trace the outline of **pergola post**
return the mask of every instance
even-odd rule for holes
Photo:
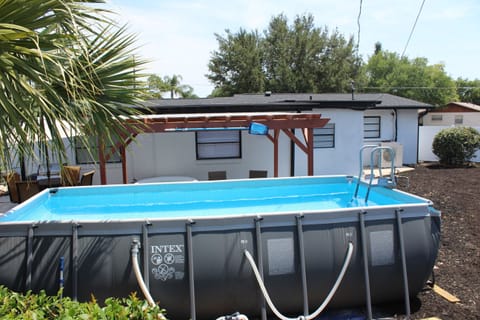
[[[273,141],[274,145],[274,177],[278,177],[279,170],[279,166],[278,161],[279,163],[279,148],[278,143],[280,131],[279,129],[275,129],[274,132],[274,137]]]
[[[307,151],[308,165],[308,174],[309,176],[313,176],[314,172],[314,155],[313,136],[313,128],[307,128],[307,130],[306,141],[308,153]]]
[[[106,172],[106,168],[105,149],[104,141],[102,138],[98,138],[98,146],[99,158],[100,176],[101,184],[103,185],[107,184]]]

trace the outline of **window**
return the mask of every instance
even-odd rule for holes
[[[241,158],[241,132],[236,130],[232,131],[224,130],[219,131],[200,131],[196,132],[196,146],[197,160],[212,159],[218,159]]]
[[[90,164],[98,162],[98,146],[96,137],[92,137],[88,138],[89,148],[84,143],[84,138],[76,137],[75,140],[75,144],[76,164]],[[109,158],[106,162],[109,163],[121,163],[121,156],[119,150],[116,150]],[[111,141],[105,144],[105,152],[110,152],[112,145]]]
[[[374,138],[380,138],[380,127],[381,129],[380,123],[381,117],[379,116],[365,116],[364,119],[364,137],[365,139]]]
[[[463,115],[455,115],[454,124],[459,125],[463,124]]]
[[[432,115],[431,118],[432,121],[442,121],[443,119],[442,115]]]
[[[327,123],[324,127],[320,128],[314,128],[314,148],[334,148],[335,146],[335,124],[333,123]]]

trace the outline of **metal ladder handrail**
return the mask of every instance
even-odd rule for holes
[[[359,157],[359,162],[360,168],[355,191],[354,195],[354,199],[357,198],[358,194],[359,187],[363,171],[363,151],[366,149],[372,149],[370,152],[370,174],[367,192],[365,197],[365,201],[367,203],[374,176],[374,155],[376,152],[380,152],[384,150],[388,151],[390,155],[391,161],[390,183],[393,187],[395,184],[395,166],[394,161],[395,157],[395,153],[394,149],[388,146],[369,145],[365,145],[360,148]],[[381,156],[380,156],[378,168],[379,168],[379,174],[380,178],[383,178],[381,163]]]

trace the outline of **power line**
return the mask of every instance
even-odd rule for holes
[[[379,86],[375,87],[362,87],[362,89],[377,89],[392,90],[396,90],[401,89],[399,90],[414,89],[420,89],[439,90],[462,89],[480,89],[480,86],[472,86],[458,87],[454,86],[438,87],[417,86],[389,86],[391,87],[383,86]]]
[[[360,0],[359,11],[357,18],[358,35],[357,38],[357,55],[359,51],[360,39],[361,30],[360,21],[362,10],[363,0]]]
[[[402,53],[401,57],[403,57],[410,41],[414,31],[419,18],[421,13],[423,9],[424,4],[426,0],[423,0],[416,18],[412,28],[406,44]]]

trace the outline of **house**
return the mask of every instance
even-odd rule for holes
[[[192,99],[164,99],[147,101],[144,106],[135,106],[141,109],[149,108],[142,118],[149,128],[146,132],[113,145],[105,145],[106,156],[97,163],[92,160],[88,151],[80,142],[67,146],[69,163],[79,165],[90,170],[95,168],[94,184],[130,183],[138,180],[159,177],[176,179],[191,178],[199,180],[207,180],[210,171],[225,171],[228,179],[248,178],[250,169],[267,171],[267,177],[286,176],[347,174],[357,176],[360,166],[359,151],[363,145],[390,145],[396,150],[395,166],[417,163],[418,137],[418,110],[433,107],[427,104],[389,94],[276,94],[268,92],[264,94],[239,94],[231,97]],[[249,135],[248,126],[256,122],[267,125],[269,129],[267,136]],[[37,169],[39,164],[32,164],[32,171]],[[367,165],[370,158],[364,157]]]
[[[480,106],[475,104],[463,102],[452,102],[441,108],[437,108],[430,110],[422,115],[421,122],[424,126],[461,126],[480,127]]]
[[[103,183],[119,183],[159,176],[190,177],[200,180],[207,180],[209,171],[226,171],[228,179],[247,178],[249,170],[266,170],[269,177],[278,176],[340,174],[359,174],[359,149],[366,144],[389,144],[395,148],[400,157],[396,159],[396,165],[417,163],[418,119],[418,110],[433,108],[427,104],[388,94],[291,94],[267,94],[239,94],[232,97],[196,99],[152,100],[145,104],[154,115],[148,117],[170,124],[169,128],[138,135],[135,142],[128,145],[122,162],[120,155],[109,158],[111,163],[106,163]],[[244,121],[253,117],[275,116],[279,118],[294,115],[320,115],[320,119],[329,119],[325,126],[312,129],[313,144],[310,155],[308,147],[306,132],[308,128],[290,127],[280,127],[267,137],[248,134],[246,127],[238,128],[229,124],[234,116],[241,117]],[[180,118],[189,125],[171,125]],[[222,121],[216,128],[211,128],[214,121]]]

